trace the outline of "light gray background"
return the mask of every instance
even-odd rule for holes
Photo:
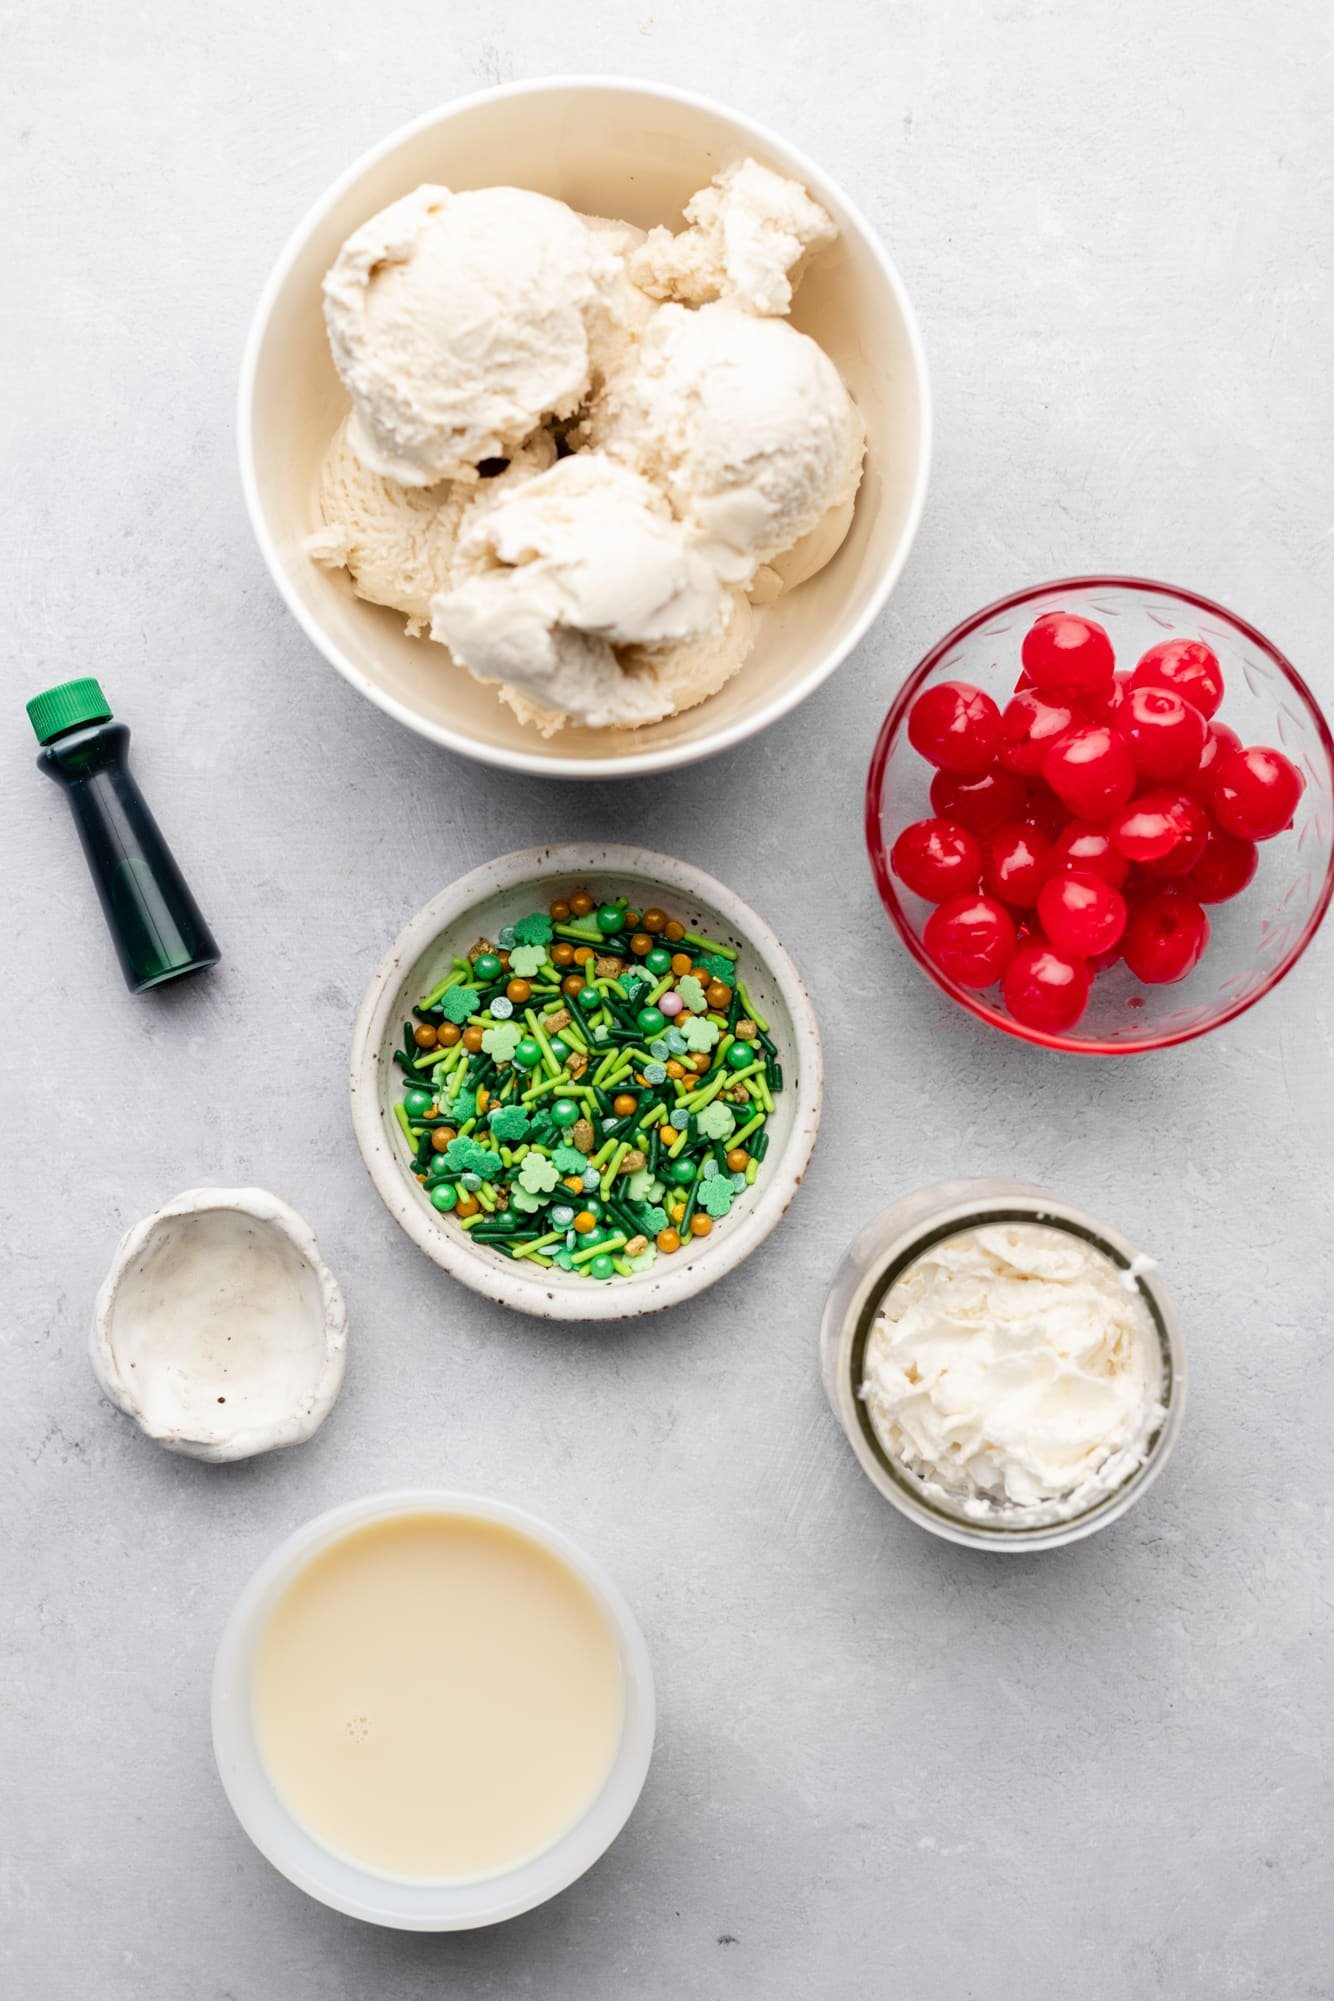
[[[1330,21],[1318,0],[932,0],[700,0],[223,4],[174,8],[55,1],[3,10],[5,265],[0,576],[8,625],[3,793],[7,1124],[2,1703],[5,1841],[0,1987],[28,2001],[361,2001],[361,1997],[674,2001],[681,1997],[1039,2001],[1330,1996],[1330,1922],[1331,1334],[1332,932],[1261,1008],[1210,1040],[1161,1057],[1098,1065],[1051,1059],[980,1029],[927,987],[881,921],[860,844],[858,793],[875,728],[902,673],[955,619],[1019,583],[1101,566],[1167,577],[1224,598],[1278,640],[1331,703]],[[233,382],[251,304],[293,221],[355,154],[421,109],[484,84],[582,67],[696,86],[769,121],[822,161],[885,232],[920,312],[939,404],[935,481],[909,570],[871,638],[802,712],[726,760],[633,788],[516,781],[436,752],[363,704],[315,655],[275,599],[243,517],[233,459]],[[774,1242],[697,1306],[587,1334],[518,1319],[452,1286],[391,1225],[354,1152],[343,1078],[352,1009],[388,938],[437,887],[488,856],[541,839],[605,836],[662,845],[722,875],[778,927],[822,1007],[830,1072],[823,1137],[809,1184]],[[608,1858],[558,1903],[492,1934],[422,1939],[366,1929],[306,1901],[249,1848],[215,1783],[205,1713],[214,1641],[243,1579],[291,1526],[341,1498],[402,1481],[490,1489],[551,1515],[604,1559],[640,1610],[660,1676],[660,1744],[640,1810]],[[1089,1545],[1011,1562],[940,1546],[891,1514],[863,1480],[821,1400],[814,1337],[832,1266],[865,1217],[905,1190],[956,1173],[1019,1173],[1103,1213],[1162,1260],[1191,1344],[1192,1404],[1174,1464],[1140,1512]],[[348,1292],[353,1342],[344,1397],[315,1443],[231,1470],[166,1457],[98,1399],[84,1356],[90,1302],[121,1230],[180,1188],[207,1180],[269,1184],[309,1215]],[[122,991],[61,798],[34,774],[20,699],[51,681],[92,670],[136,731],[138,772],[225,946],[216,975],[152,999]]]

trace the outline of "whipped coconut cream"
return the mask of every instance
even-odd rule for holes
[[[1108,1257],[1081,1237],[1051,1224],[1010,1221],[963,1231],[925,1250],[890,1288],[867,1342],[861,1393],[876,1436],[887,1455],[921,1486],[924,1496],[971,1519],[1031,1525],[1073,1518],[1116,1489],[1142,1464],[1164,1416],[1164,1371],[1158,1335],[1142,1298]]]

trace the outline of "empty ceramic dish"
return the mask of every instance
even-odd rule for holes
[[[261,1189],[206,1188],[186,1191],[139,1223],[123,1239],[97,1298],[92,1335],[92,1366],[106,1394],[152,1438],[172,1451],[211,1461],[236,1460],[308,1439],[328,1415],[342,1383],[346,1342],[346,1313],[339,1285],[322,1260],[312,1228],[281,1199]]]

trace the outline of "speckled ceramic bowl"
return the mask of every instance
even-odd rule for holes
[[[515,1309],[546,1318],[581,1321],[627,1318],[675,1305],[706,1288],[745,1260],[779,1223],[798,1189],[814,1147],[822,1099],[822,1055],[815,1014],[799,973],[769,927],[722,884],[680,860],[624,845],[535,848],[504,856],[473,871],[432,899],[403,930],[372,977],[355,1024],[349,1070],[353,1124],[371,1179],[396,1220],[431,1259],[470,1288]],[[473,943],[584,883],[597,892],[662,902],[702,933],[739,947],[745,985],[769,1023],[786,1081],[769,1125],[770,1147],[755,1185],[744,1192],[723,1226],[636,1276],[603,1281],[526,1266],[471,1240],[429,1205],[417,1180],[393,1108],[400,1092],[393,1055],[413,1005]]]

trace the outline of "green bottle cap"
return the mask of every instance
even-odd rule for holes
[[[81,678],[58,685],[39,694],[27,702],[26,710],[39,742],[44,745],[71,729],[86,724],[110,719],[112,712],[97,679]]]

